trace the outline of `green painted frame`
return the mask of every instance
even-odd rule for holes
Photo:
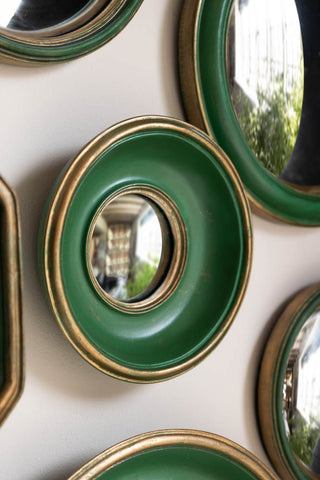
[[[239,177],[224,152],[199,130],[181,121],[164,117],[138,117],[111,127],[90,142],[66,168],[57,181],[43,215],[39,238],[39,261],[45,289],[50,305],[61,328],[75,349],[96,368],[119,379],[143,383],[165,380],[178,375],[192,368],[208,355],[228,331],[245,293],[251,266],[252,240],[250,209]],[[142,312],[120,310],[106,302],[93,285],[87,267],[87,236],[94,217],[100,206],[112,195],[125,187],[143,185],[164,192],[175,203],[185,225],[188,244],[186,262],[180,281],[165,301]]]
[[[26,65],[62,62],[71,60],[90,53],[105,44],[118,34],[132,18],[144,0],[112,0],[111,4],[106,7],[102,12],[82,26],[70,32],[51,37],[36,37],[33,35],[20,34],[12,30],[0,28],[0,58],[1,62]]]
[[[0,385],[0,424],[6,419],[22,393],[24,380],[23,338],[22,317],[21,286],[20,242],[19,219],[18,208],[14,193],[0,176],[0,247],[1,251],[0,264]]]
[[[290,301],[278,320],[269,338],[264,351],[260,369],[258,385],[258,413],[262,439],[269,457],[276,470],[283,480],[316,480],[319,478],[307,471],[292,452],[286,436],[282,414],[282,389],[284,376],[290,352],[298,333],[306,321],[314,311],[320,307],[320,282],[301,291],[296,295]]]
[[[206,478],[212,480],[214,471],[214,478],[245,480],[276,480],[275,476],[265,465],[246,449],[227,439],[210,433],[193,430],[162,430],[136,436],[113,446],[90,461],[71,476],[68,480],[91,480],[102,479],[138,478],[142,480],[153,478],[160,480],[170,479],[175,480],[195,479],[197,480]]]
[[[314,189],[310,189],[309,193],[304,192],[290,186],[267,171],[257,160],[244,138],[233,108],[226,73],[226,39],[229,17],[232,6],[234,0],[186,0],[183,9],[181,20],[179,49],[180,67],[180,75],[183,99],[188,119],[195,125],[208,133],[225,151],[235,166],[245,186],[253,210],[263,216],[299,225],[312,226],[320,224],[320,197]]]

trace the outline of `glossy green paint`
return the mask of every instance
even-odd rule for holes
[[[105,472],[94,478],[101,480],[118,480],[122,479],[131,480],[169,480],[227,480],[231,479],[244,480],[252,480],[258,478],[242,466],[231,459],[218,452],[211,451],[187,446],[178,446],[158,449],[144,452],[129,458]]]
[[[61,269],[64,289],[68,304],[79,327],[91,344],[106,357],[122,365],[139,370],[156,370],[176,365],[192,357],[219,333],[226,318],[233,307],[243,280],[242,276],[248,267],[247,242],[252,232],[245,229],[240,206],[232,179],[213,154],[197,141],[181,133],[162,128],[129,134],[102,153],[81,178],[69,206],[61,238]],[[131,314],[117,310],[105,302],[95,289],[90,279],[86,263],[86,244],[89,227],[97,210],[109,195],[121,188],[132,184],[136,185],[143,184],[152,185],[162,190],[174,200],[186,225],[188,241],[188,250],[186,267],[179,285],[172,295],[164,303],[150,311],[137,314]],[[43,274],[42,255],[42,235],[46,217],[45,211],[40,232],[40,268]],[[61,178],[57,182],[55,188],[59,185]]]
[[[5,34],[5,29],[0,30],[0,57],[2,55],[9,60],[36,63],[44,63],[61,62],[71,60],[87,54],[97,49],[109,41],[121,31],[134,15],[140,6],[143,0],[126,0],[125,4],[115,16],[107,24],[96,30],[89,32],[85,35],[75,35],[69,41],[48,45],[40,41],[36,44],[32,44],[25,40],[20,41],[12,38]]]
[[[200,0],[201,6],[200,13],[195,35],[196,43],[196,69],[199,82],[200,98],[203,104],[204,115],[208,125],[209,133],[221,146],[234,164],[249,194],[265,209],[278,218],[288,222],[309,226],[320,224],[320,196],[305,194],[293,189],[266,170],[257,160],[244,137],[234,111],[228,85],[226,70],[226,38],[230,11],[234,0]]]
[[[308,474],[306,470],[302,469],[291,449],[286,434],[283,420],[282,409],[282,399],[283,381],[289,357],[290,352],[298,334],[305,323],[320,305],[320,289],[317,289],[300,308],[293,319],[288,332],[279,353],[280,357],[278,367],[274,373],[273,382],[273,397],[275,398],[273,420],[273,428],[277,433],[279,450],[289,464],[291,471],[292,478],[300,480],[309,480],[315,478]]]

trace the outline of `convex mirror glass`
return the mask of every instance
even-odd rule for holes
[[[313,474],[320,478],[320,311],[318,310],[310,317],[301,329],[295,340],[290,352],[283,383],[283,420],[290,447],[301,463]]]
[[[115,299],[127,302],[139,301],[151,295],[159,285],[168,269],[171,254],[170,243],[170,229],[163,212],[150,200],[141,195],[133,194],[125,194],[116,198],[107,204],[97,218],[90,242],[90,253],[92,270],[101,289]]]
[[[244,136],[249,146],[261,164],[274,175],[286,177],[285,169],[294,151],[299,129],[302,108],[304,84],[304,66],[302,41],[299,18],[295,0],[235,0],[230,16],[227,39],[227,63],[228,81],[233,105]]]

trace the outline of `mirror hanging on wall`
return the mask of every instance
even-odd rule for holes
[[[295,340],[290,352],[283,382],[283,392],[282,407],[284,426],[290,447],[294,454],[308,471],[320,478],[320,311],[316,310],[302,327]]]
[[[100,3],[101,5],[101,0],[70,0],[66,1],[62,0],[8,0],[0,3],[0,27],[21,31],[33,31],[55,27],[63,22],[67,22],[82,13],[86,10],[94,8]],[[103,2],[104,5],[111,2]]]
[[[137,11],[143,0],[0,0],[0,61],[7,63],[39,65],[41,63],[65,62],[87,54],[105,44],[121,31]]]

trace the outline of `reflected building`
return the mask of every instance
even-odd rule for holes
[[[94,229],[91,244],[91,262],[94,275],[102,288],[115,299],[127,300],[141,293],[149,285],[157,270],[160,261],[162,250],[162,233],[159,221],[154,209],[141,195],[124,195],[109,203],[98,218]],[[140,279],[137,286],[137,279]]]

